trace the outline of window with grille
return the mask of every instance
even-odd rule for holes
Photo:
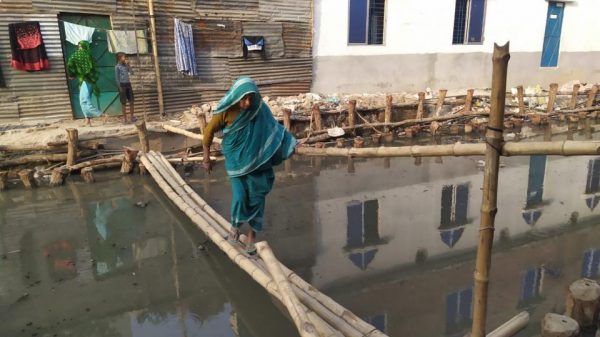
[[[485,0],[456,0],[454,23],[454,27],[452,39],[452,44],[475,44],[483,42],[483,33],[485,10]]]
[[[348,44],[361,44],[378,45],[383,44],[385,9],[385,0],[349,0],[349,21]]]

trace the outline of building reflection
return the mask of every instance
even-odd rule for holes
[[[542,215],[542,211],[541,207],[543,203],[544,184],[546,172],[546,166],[547,156],[543,155],[534,155],[530,157],[528,178],[526,203],[525,207],[522,211],[522,216],[526,223],[531,226],[534,226]]]
[[[589,160],[587,173],[586,186],[584,196],[587,207],[591,210],[595,210],[595,209],[600,201],[600,158]]]
[[[464,230],[464,226],[470,223],[467,217],[468,210],[469,188],[469,183],[465,183],[461,184],[447,185],[442,187],[441,206],[441,219],[439,228],[442,241],[450,248],[453,248],[463,235]]]
[[[363,202],[354,200],[349,202],[346,207],[347,215],[347,237],[345,249],[349,251],[348,257],[354,265],[362,270],[367,269],[368,265],[373,261],[378,250],[375,247],[383,242],[379,235],[379,203],[376,198],[375,200],[367,200]]]

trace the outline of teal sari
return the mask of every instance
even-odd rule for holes
[[[231,209],[231,221],[235,228],[246,222],[257,232],[262,230],[266,195],[271,191],[274,181],[273,167],[279,164],[293,154],[297,141],[283,126],[276,121],[269,108],[263,101],[257,86],[250,77],[242,77],[237,80],[218,104],[214,114],[222,113],[239,102],[246,94],[254,93],[254,98],[250,107],[240,113],[233,123],[223,130],[222,150],[225,157],[225,167],[231,183],[233,195]]]

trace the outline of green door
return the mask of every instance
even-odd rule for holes
[[[93,96],[93,103],[104,113],[110,115],[120,115],[122,112],[118,89],[115,78],[114,69],[116,62],[115,55],[109,52],[105,29],[111,29],[110,16],[81,14],[65,14],[58,15],[60,20],[69,22],[85,26],[98,28],[102,30],[96,30],[92,38],[92,42],[91,46],[92,54],[97,63],[99,74],[99,78],[98,85],[101,92],[99,97]],[[84,118],[79,102],[79,89],[77,80],[68,80],[71,103],[75,118]],[[76,51],[77,47],[66,40],[64,30],[64,26],[61,21],[59,25],[60,29],[62,47],[66,65],[67,61],[72,54]]]

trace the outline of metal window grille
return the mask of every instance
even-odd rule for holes
[[[467,16],[469,0],[456,0],[455,13],[454,26],[452,42],[454,44],[464,44],[465,40],[465,35],[467,23]]]
[[[368,44],[383,44],[384,20],[385,0],[369,0],[369,16],[368,25],[369,31],[368,40]]]

